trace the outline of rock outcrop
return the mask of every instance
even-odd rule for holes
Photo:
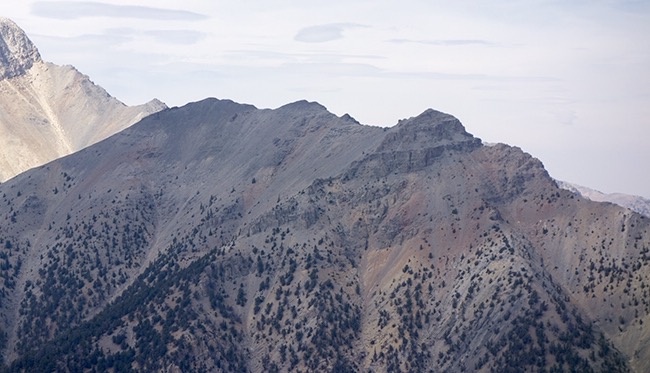
[[[0,80],[22,75],[36,63],[41,61],[40,55],[36,47],[22,30],[12,21],[6,18],[0,17]]]

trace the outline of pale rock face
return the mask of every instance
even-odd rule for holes
[[[0,17],[0,79],[11,78],[22,74],[27,70],[32,67],[34,63],[41,61],[40,55],[37,49],[22,30],[12,21],[8,19]]]
[[[42,61],[38,51],[22,30],[10,20],[0,19],[0,111],[0,148],[4,150],[0,156],[0,183],[24,171],[77,151],[113,135],[148,115],[166,108],[165,104],[157,100],[139,106],[129,107],[113,97],[71,66],[60,66]]]

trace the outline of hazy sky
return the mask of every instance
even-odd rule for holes
[[[403,1],[351,1],[263,0],[215,1],[201,0],[55,1],[3,0],[0,14],[17,22],[35,42],[45,60],[59,64],[71,64],[126,104],[139,104],[156,97],[173,107],[208,97],[227,98],[265,108],[273,108],[301,99],[319,102],[338,115],[348,113],[364,124],[392,126],[400,119],[416,116],[429,107],[452,114],[461,120],[469,132],[487,142],[502,142],[518,146],[542,160],[552,176],[604,191],[650,196],[650,1],[580,0]]]

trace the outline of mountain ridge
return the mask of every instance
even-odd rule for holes
[[[76,370],[86,363],[98,369],[208,371],[374,370],[499,371],[540,367],[594,371],[645,371],[650,353],[644,327],[648,322],[648,298],[644,294],[650,240],[648,219],[613,205],[590,202],[558,188],[539,160],[512,146],[484,146],[453,117],[430,110],[390,128],[362,126],[348,116],[337,117],[319,104],[292,103],[270,111],[226,100],[208,99],[182,107],[163,110],[84,150],[26,172],[0,186],[0,220],[0,265],[2,330],[10,341],[3,348],[8,370]]]

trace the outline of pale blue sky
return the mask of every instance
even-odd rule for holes
[[[136,0],[128,1],[35,1],[3,0],[0,15],[15,20],[38,46],[45,61],[73,65],[126,104],[138,104],[156,97],[175,107],[210,96],[272,108],[301,99],[319,102],[338,115],[348,113],[364,124],[388,126],[432,108],[456,115],[470,132],[488,142],[503,142],[520,147],[543,161],[552,176],[607,192],[622,192],[650,197],[650,39],[650,1],[584,1],[502,0],[488,1],[275,1]]]

